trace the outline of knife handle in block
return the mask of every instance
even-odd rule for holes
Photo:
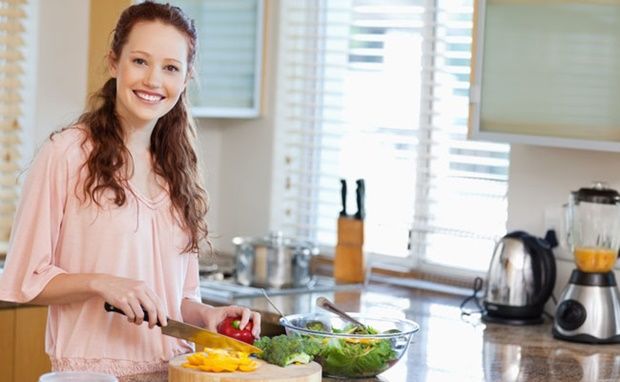
[[[365,258],[363,250],[364,234],[364,227],[363,220],[346,217],[340,217],[338,220],[338,240],[335,251],[333,270],[334,279],[338,283],[360,283],[364,281],[365,271]]]
[[[122,315],[126,314],[120,309],[106,302],[104,304],[104,308],[107,312],[111,312],[118,313]],[[149,318],[148,312],[147,311],[143,309],[144,316],[143,321],[148,322]],[[162,326],[159,320],[157,320],[156,325],[161,327]]]

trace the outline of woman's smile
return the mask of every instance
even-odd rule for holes
[[[138,90],[134,90],[133,92],[140,100],[145,102],[149,104],[156,104],[166,98],[163,95],[156,93]]]

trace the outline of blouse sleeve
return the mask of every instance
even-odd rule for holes
[[[185,298],[200,302],[201,302],[201,298],[199,280],[199,265],[198,256],[193,254],[187,254],[183,255],[191,257],[188,261],[188,267],[184,284],[183,293],[183,298]]]
[[[52,278],[66,272],[54,264],[54,254],[59,235],[67,193],[68,173],[67,159],[60,142],[49,140],[41,147],[28,172],[23,186],[12,229],[4,271],[0,276],[0,300],[24,303],[30,301],[38,295]]]

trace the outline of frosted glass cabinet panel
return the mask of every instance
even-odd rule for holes
[[[260,91],[262,67],[263,27],[264,0],[169,0],[170,3],[179,6],[194,19],[199,33],[199,51],[196,65],[197,79],[191,83],[189,93],[194,117],[218,117],[247,118],[258,117],[260,110]]]
[[[479,0],[476,5],[474,54],[470,112],[470,131],[473,138],[499,141],[606,150],[620,151],[620,0]]]

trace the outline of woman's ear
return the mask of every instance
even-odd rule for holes
[[[116,78],[117,74],[117,68],[118,60],[114,53],[111,51],[107,54],[106,58],[108,70],[109,73],[112,78]]]

